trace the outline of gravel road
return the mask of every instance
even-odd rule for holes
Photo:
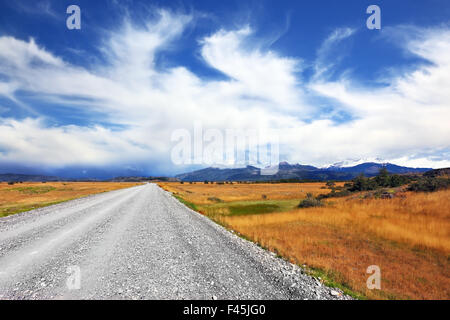
[[[206,218],[187,208],[154,183],[91,196],[15,215],[0,219],[0,299],[349,299],[338,290],[325,287],[317,280],[304,274],[301,269],[242,239]]]

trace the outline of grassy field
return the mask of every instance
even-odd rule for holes
[[[303,265],[313,274],[322,278],[325,283],[340,287],[358,297],[374,299],[450,299],[450,209],[450,190],[427,193],[401,192],[392,199],[364,199],[357,194],[343,198],[329,198],[324,207],[297,209],[298,202],[305,198],[307,193],[317,194],[329,192],[322,183],[254,184],[202,184],[159,183],[162,187],[193,208],[225,226],[296,264]],[[381,270],[381,290],[370,290],[365,286],[368,275],[365,270],[371,265],[378,265]]]
[[[93,194],[130,187],[139,184],[135,183],[103,182],[49,182],[45,183],[37,182],[32,182],[16,183],[12,185],[4,182],[0,184],[0,217],[22,212],[74,199]]]

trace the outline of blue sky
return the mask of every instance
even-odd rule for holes
[[[193,130],[194,123],[200,122],[205,128],[224,130],[231,128],[276,129],[279,135],[280,160],[321,166],[347,159],[383,159],[397,164],[418,167],[450,167],[450,92],[450,2],[443,0],[419,1],[126,1],[13,1],[1,0],[0,5],[0,172],[45,173],[76,177],[90,176],[105,177],[122,174],[156,175],[180,173],[196,166],[174,164],[171,159],[172,133],[180,129]],[[371,3],[381,7],[381,30],[368,30],[366,9]],[[81,8],[81,30],[68,30],[66,8],[74,3]]]

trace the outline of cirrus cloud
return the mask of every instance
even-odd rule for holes
[[[440,157],[450,148],[448,119],[450,115],[450,61],[447,54],[450,50],[450,30],[443,28],[425,30],[404,43],[404,49],[430,62],[406,73],[393,76],[385,88],[364,87],[345,77],[331,83],[322,77],[302,78],[299,72],[304,68],[301,57],[285,57],[279,52],[264,49],[251,41],[252,29],[248,26],[234,30],[219,30],[198,40],[200,56],[205,64],[223,73],[226,79],[204,79],[184,65],[160,69],[155,56],[174,45],[194,17],[161,10],[158,18],[138,27],[127,21],[115,32],[106,34],[101,49],[107,62],[89,67],[73,65],[47,50],[32,39],[26,41],[6,36],[0,37],[0,89],[0,95],[21,105],[21,92],[31,93],[42,103],[57,103],[61,111],[68,107],[82,110],[91,124],[57,124],[46,117],[30,113],[28,117],[20,119],[2,117],[0,123],[0,162],[11,162],[60,167],[72,165],[118,165],[129,166],[170,161],[171,133],[178,128],[191,129],[196,121],[215,129],[238,128],[277,129],[280,135],[280,150],[285,160],[320,165],[348,158],[380,157],[400,164],[433,167],[450,166],[450,160]],[[338,41],[344,41],[355,33],[353,29],[342,28],[333,32],[318,50],[318,73],[332,67],[333,61],[328,61],[325,53]],[[335,103],[332,109],[324,112],[308,101],[311,94],[319,98],[332,99]],[[335,122],[331,114],[341,111],[351,114],[352,120]],[[173,167],[165,173],[181,170]]]

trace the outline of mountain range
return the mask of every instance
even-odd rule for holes
[[[224,169],[211,167],[174,176],[182,181],[254,181],[285,180],[350,180],[362,173],[368,177],[377,175],[380,169],[384,167],[392,174],[420,174],[432,169],[430,168],[413,168],[400,166],[389,163],[366,162],[353,166],[331,166],[324,168],[318,168],[310,165],[292,164],[285,162],[280,162],[277,174],[271,175],[261,175],[259,168],[252,166],[248,166],[241,168],[226,168]]]
[[[0,174],[0,182],[8,182],[31,181],[37,182],[44,181],[146,181],[154,180],[171,181],[233,181],[258,181],[281,180],[350,180],[362,173],[368,177],[374,176],[378,174],[380,168],[385,167],[390,173],[397,174],[420,174],[431,170],[431,168],[413,168],[400,166],[389,163],[370,162],[362,163],[352,166],[341,165],[341,163],[321,168],[309,165],[295,164],[290,164],[286,162],[280,162],[277,173],[273,175],[261,175],[261,169],[253,166],[248,166],[241,168],[219,168],[211,167],[202,169],[187,173],[179,174],[174,177],[160,177],[136,176],[118,177],[106,180],[89,178],[79,179],[70,179],[54,176],[10,173],[4,174]]]
[[[42,175],[24,174],[6,173],[8,174],[0,174],[0,182],[17,182],[21,181],[36,182],[57,181],[61,180],[59,177],[53,176]]]

